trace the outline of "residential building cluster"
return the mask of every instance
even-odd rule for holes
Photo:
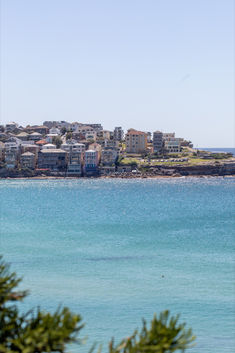
[[[138,131],[132,128],[124,134],[122,127],[117,127],[112,131],[103,129],[102,124],[86,124],[75,122],[71,123],[64,121],[44,121],[43,125],[36,125],[23,127],[13,122],[4,125],[0,125],[0,167],[7,169],[28,169],[38,171],[48,171],[52,173],[62,172],[69,176],[88,176],[111,173],[117,170],[119,162],[121,157],[136,155],[138,157],[154,154],[159,155],[166,153],[177,153],[181,152],[182,146],[188,145],[192,147],[191,143],[181,138],[175,137],[175,133],[164,133],[160,131],[150,132],[146,132]]]

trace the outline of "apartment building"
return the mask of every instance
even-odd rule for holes
[[[146,151],[147,149],[147,134],[144,132],[138,131],[134,129],[129,129],[126,135],[125,142],[126,140],[126,152],[129,153],[142,153]]]
[[[172,140],[170,139],[175,138],[175,133],[174,132],[172,133],[163,133],[163,140],[165,141]]]
[[[169,153],[177,153],[181,152],[181,140],[183,139],[179,138],[172,138],[168,140],[167,139],[164,143],[164,146],[165,150]]]
[[[16,138],[13,137],[11,138],[5,142],[5,160],[6,166],[8,169],[12,169],[16,167],[17,167],[19,159],[20,151],[20,140]]]
[[[35,169],[36,159],[35,155],[31,152],[27,151],[29,152],[26,152],[22,154],[21,154],[20,158],[20,162],[21,168]]]
[[[101,157],[101,161],[102,165],[109,165],[109,166],[113,165],[117,161],[118,155],[118,151],[115,149],[105,148],[102,150]]]
[[[118,141],[122,141],[124,138],[124,132],[122,128],[123,127],[115,127],[113,134],[113,136],[114,140]]]
[[[38,168],[41,169],[48,169],[52,171],[66,171],[67,165],[67,152],[61,149],[42,149],[38,154]]]
[[[83,167],[84,159],[85,146],[86,145],[72,142],[67,142],[69,143],[63,144],[61,145],[61,149],[65,150],[68,154],[68,158],[67,173],[69,175],[74,175],[81,176]]]
[[[163,149],[164,142],[163,137],[163,133],[160,131],[155,131],[153,134],[153,152],[156,153],[161,153]]]
[[[84,171],[86,175],[94,175],[98,173],[98,165],[99,161],[98,156],[98,151],[96,150],[89,150],[85,151],[85,158]]]

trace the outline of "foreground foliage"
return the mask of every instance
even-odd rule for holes
[[[15,272],[10,272],[9,267],[0,256],[0,353],[19,353],[66,352],[66,346],[71,343],[79,343],[83,342],[77,337],[84,325],[80,315],[73,314],[68,308],[60,308],[53,314],[43,311],[39,308],[35,310],[31,310],[25,314],[21,314],[16,304],[27,296],[27,291],[14,291],[22,279],[17,277]],[[194,338],[190,329],[186,331],[185,324],[178,324],[178,316],[174,317],[170,317],[169,312],[165,311],[158,316],[155,315],[148,330],[145,320],[143,323],[143,327],[140,333],[136,330],[133,335],[125,339],[120,343],[115,345],[113,339],[110,343],[109,348],[109,353],[169,353],[178,350],[183,351],[191,346]]]
[[[114,341],[111,342],[109,352],[112,353],[116,353],[120,352],[125,353],[135,353],[139,352],[148,353],[154,353],[174,352],[178,350],[184,351],[186,348],[190,348],[192,346],[191,344],[195,338],[192,334],[191,329],[185,330],[185,324],[178,324],[179,316],[173,317],[170,318],[169,311],[165,311],[159,314],[159,318],[155,315],[151,323],[150,329],[148,330],[145,319],[143,322],[143,327],[140,333],[136,330],[132,336],[124,340],[118,345],[114,348]]]

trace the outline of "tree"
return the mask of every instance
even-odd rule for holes
[[[77,335],[83,326],[80,315],[72,314],[68,308],[60,308],[53,314],[42,311],[39,307],[37,310],[31,310],[25,314],[20,313],[16,305],[11,303],[23,300],[28,295],[27,291],[15,291],[15,289],[21,281],[14,272],[12,273],[9,272],[9,265],[3,262],[1,257],[0,262],[0,353],[17,353],[15,352],[25,353],[58,352],[62,353],[66,351],[66,345],[73,342],[79,342]]]
[[[186,349],[191,347],[193,342],[195,338],[192,334],[191,329],[185,330],[185,324],[178,324],[179,314],[175,317],[170,317],[169,311],[163,311],[158,318],[155,314],[150,327],[148,330],[145,319],[143,322],[143,327],[140,333],[136,330],[133,335],[125,339],[119,344],[116,346],[114,346],[114,340],[111,341],[109,347],[109,353],[167,353],[174,352],[178,350],[184,352]]]
[[[60,136],[54,136],[52,140],[52,143],[56,145],[56,148],[60,148],[61,144],[62,144],[62,140]]]
[[[64,135],[67,131],[66,127],[62,127],[61,130],[61,134]]]
[[[70,131],[69,130],[66,134],[66,140],[68,140],[72,139],[72,132]]]
[[[53,314],[43,311],[39,308],[32,310],[25,314],[20,313],[16,304],[27,296],[28,292],[15,290],[21,281],[14,272],[9,272],[9,266],[0,258],[0,353],[33,353],[54,352],[65,353],[67,345],[71,343],[82,343],[78,336],[84,325],[80,315],[72,314],[68,308],[60,308]],[[148,330],[145,320],[143,323],[143,327],[140,333],[136,330],[133,335],[125,339],[120,343],[115,346],[113,339],[109,345],[109,353],[171,353],[180,350],[181,352],[190,347],[194,339],[191,330],[185,330],[185,324],[178,324],[178,316],[170,318],[168,310],[159,315],[159,318],[155,315]],[[89,351],[94,352],[95,346]]]

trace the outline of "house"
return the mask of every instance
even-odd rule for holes
[[[42,126],[36,125],[32,125],[34,126],[27,126],[24,130],[29,133],[36,132],[42,135],[45,135],[49,133],[49,129],[48,127],[43,125]]]
[[[59,134],[61,133],[59,128],[55,127],[53,127],[49,129],[49,134],[61,135]]]
[[[89,150],[85,151],[84,169],[85,175],[89,176],[90,175],[97,175],[98,173],[98,164],[99,162],[98,151],[94,150]]]
[[[45,121],[43,122],[43,126],[49,127],[47,128],[50,129],[53,127],[57,127],[60,122],[58,121]]]
[[[85,137],[86,133],[90,133],[95,131],[91,126],[87,125],[81,125],[83,126],[78,126],[76,130],[73,132],[79,133]]]
[[[41,169],[48,169],[52,171],[66,171],[67,165],[67,152],[61,149],[42,149],[38,154],[38,168]]]
[[[28,139],[34,141],[38,141],[42,139],[42,134],[38,132],[33,132],[28,135]]]
[[[23,131],[16,135],[17,138],[23,141],[24,141],[28,140],[29,134]]]
[[[35,158],[35,159],[37,162],[38,154],[40,147],[38,145],[34,144],[21,144],[21,153],[30,152],[34,154]]]
[[[56,146],[53,144],[47,143],[48,144],[44,144],[42,147],[42,150],[51,150],[56,149]]]
[[[70,127],[70,123],[69,123],[65,121],[44,121],[43,124],[43,126],[45,126],[49,128],[47,129],[56,128],[60,129],[64,127],[65,128],[68,130]]]
[[[44,139],[37,141],[35,144],[40,147],[41,147],[46,144],[47,144],[47,141]]]
[[[78,128],[83,126],[83,124],[81,123],[76,122],[72,122],[70,125],[70,130],[74,132],[78,130]]]
[[[40,134],[45,135],[49,133],[49,130],[47,126],[43,126],[44,125],[40,126],[34,126],[33,129],[34,131]]]
[[[126,135],[126,139],[125,137],[126,143],[126,152],[129,153],[141,153],[146,152],[147,148],[147,134],[144,132],[138,131],[134,129],[129,129]]]
[[[35,165],[36,161],[35,155],[31,152],[27,151],[29,152],[26,152],[22,154],[21,154],[20,158],[20,162],[21,168],[24,168],[35,169]]]

